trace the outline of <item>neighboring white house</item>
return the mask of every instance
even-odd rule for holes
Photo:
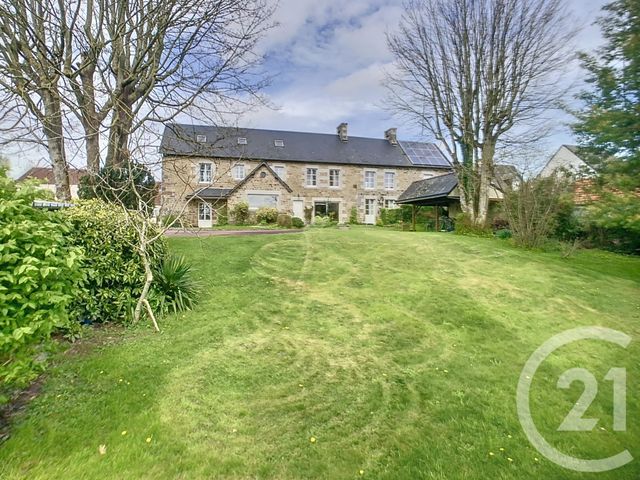
[[[56,194],[56,188],[53,176],[53,171],[51,167],[32,167],[18,179],[18,182],[30,179],[38,180],[41,182],[39,187],[50,191]],[[73,199],[78,199],[78,187],[80,179],[81,178],[86,175],[86,170],[80,169],[75,169],[71,168],[69,171],[69,178],[71,195]]]
[[[559,149],[549,160],[539,174],[542,177],[548,177],[562,171],[570,173],[574,175],[587,176],[591,176],[596,173],[595,169],[590,165],[583,155],[581,156],[577,146],[571,145],[562,145]]]

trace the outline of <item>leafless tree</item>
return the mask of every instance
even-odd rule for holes
[[[572,198],[572,191],[570,187],[569,177],[564,175],[546,177],[536,177],[525,179],[517,185],[517,188],[505,187],[504,192],[504,210],[516,243],[522,247],[533,248],[541,246],[551,233],[556,225],[558,214],[562,206],[563,197]]]
[[[54,2],[42,1],[29,2],[25,0],[13,0],[0,3],[0,86],[8,96],[2,104],[13,112],[18,111],[18,121],[30,114],[42,128],[52,165],[59,198],[66,200],[71,199],[65,145],[62,98],[60,89],[63,59],[65,50],[65,40],[57,18],[57,13]]]
[[[388,44],[396,60],[394,70],[388,75],[389,103],[393,110],[415,121],[435,139],[441,142],[452,160],[459,179],[461,204],[464,213],[477,225],[483,226],[486,222],[495,152],[502,142],[534,141],[540,134],[540,127],[544,124],[543,113],[556,107],[566,91],[561,73],[573,57],[570,48],[575,32],[561,0],[408,0],[398,32],[388,35]]]
[[[255,53],[255,44],[268,27],[272,9],[265,0],[0,0],[0,77],[4,78],[0,86],[33,116],[43,128],[48,140],[57,183],[62,182],[65,163],[65,141],[84,146],[89,173],[95,177],[103,164],[118,165],[129,160],[131,134],[154,124],[166,122],[185,112],[204,121],[215,121],[230,108],[228,103],[255,99],[266,78],[255,70],[260,59]]]

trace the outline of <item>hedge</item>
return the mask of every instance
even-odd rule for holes
[[[135,215],[127,215],[120,206],[106,203],[99,200],[78,201],[75,207],[64,210],[64,216],[74,225],[70,235],[70,242],[84,250],[86,258],[85,265],[86,279],[83,285],[83,291],[76,299],[73,305],[75,314],[85,321],[98,322],[112,321],[124,323],[131,320],[133,311],[144,284],[144,267],[136,247],[138,243],[138,234],[134,224]],[[166,242],[161,238],[150,247],[154,267],[159,266],[166,253]]]
[[[81,249],[70,245],[69,238],[71,231],[70,225],[59,214],[32,208],[32,202],[39,194],[35,188],[27,184],[19,187],[0,169],[0,404],[7,400],[6,394],[10,388],[23,386],[35,377],[44,367],[45,352],[50,345],[51,334],[56,328],[69,328],[75,320],[68,315],[68,307],[80,290],[79,285],[83,278],[81,264],[83,256]]]

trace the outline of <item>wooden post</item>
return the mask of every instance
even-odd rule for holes
[[[414,205],[412,205],[412,231],[416,232],[416,206]]]
[[[435,231],[438,232],[440,231],[440,225],[439,210],[439,206],[436,205],[435,208]]]

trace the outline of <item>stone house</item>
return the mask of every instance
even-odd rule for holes
[[[163,182],[162,203],[164,212],[184,212],[185,223],[205,228],[215,224],[219,215],[226,211],[230,213],[239,202],[247,202],[252,212],[264,206],[276,207],[278,211],[308,220],[318,216],[329,216],[342,223],[347,223],[353,207],[361,223],[375,224],[380,208],[395,208],[397,199],[414,181],[450,173],[452,166],[435,145],[427,143],[398,141],[395,128],[387,130],[383,139],[349,137],[347,123],[339,124],[336,135],[284,131],[170,124],[165,127],[161,145]]]

